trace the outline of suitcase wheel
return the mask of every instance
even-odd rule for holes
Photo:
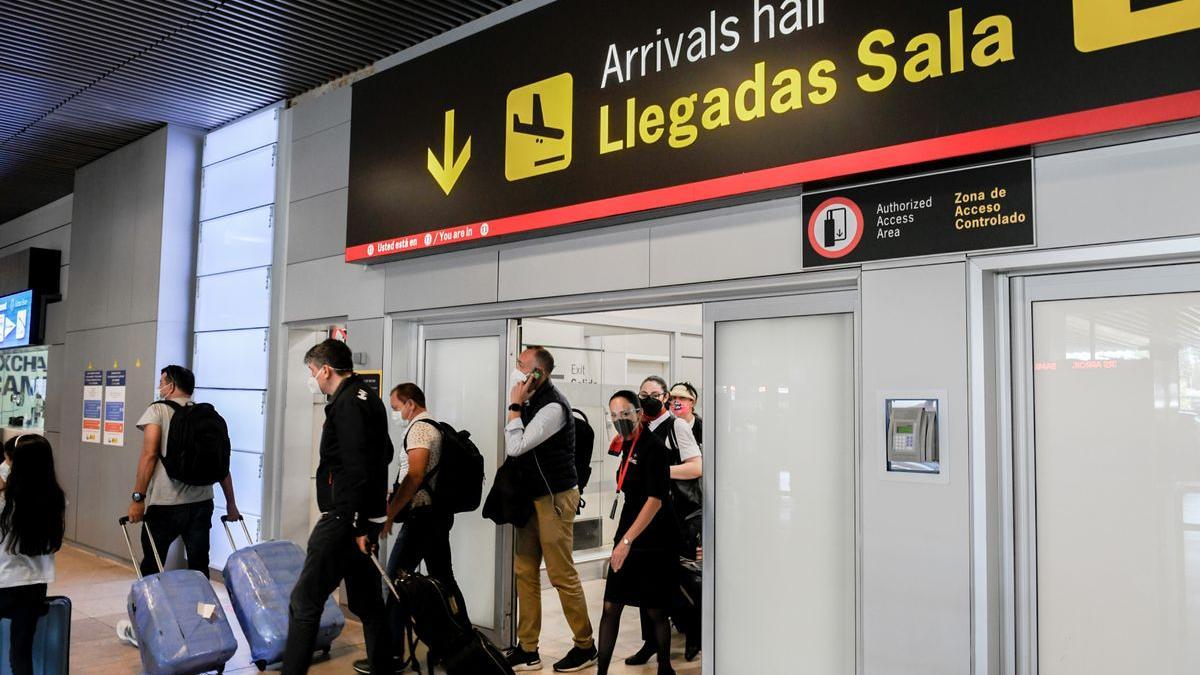
[[[254,662],[254,664],[259,672],[263,672],[267,669],[268,663],[264,660],[258,660]]]

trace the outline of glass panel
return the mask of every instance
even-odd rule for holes
[[[204,168],[202,174],[201,221],[273,203],[275,199],[275,146],[271,145]]]
[[[498,434],[501,424],[500,412],[503,406],[499,396],[500,368],[500,338],[496,336],[431,340],[426,342],[425,367],[425,392],[430,413],[436,418],[448,422],[458,429],[469,429],[485,460],[485,476],[494,476],[498,467]],[[496,525],[474,513],[457,518],[450,534],[456,578],[466,599],[469,615],[476,624],[485,628],[494,628],[496,581]]]
[[[229,271],[271,265],[273,258],[273,206],[265,206],[260,208],[202,222],[200,226],[200,237],[197,275],[201,276]]]
[[[194,396],[196,401],[211,403],[224,418],[228,426],[233,449],[247,452],[260,453],[264,451],[265,433],[265,391],[257,390],[196,389]]]
[[[782,662],[790,673],[854,673],[855,664],[855,578],[853,329],[850,314],[724,322],[715,325],[715,423],[712,428],[717,456],[715,508],[716,633],[715,673],[778,672]]]
[[[225,565],[228,556],[233,552],[220,519],[226,512],[222,506],[217,506],[214,511],[211,523],[210,538],[210,568],[221,570]],[[259,516],[243,513],[250,534],[254,539],[254,543],[261,541],[261,525]],[[237,548],[244,548],[247,544],[241,525],[232,522],[230,526]]]
[[[267,328],[218,332],[196,333],[193,363],[197,386],[210,388],[255,389],[265,390],[267,386]]]
[[[254,149],[276,142],[279,134],[278,123],[279,107],[271,107],[245,117],[238,121],[208,134],[205,140],[203,155],[203,165],[207,166]]]
[[[246,328],[266,327],[270,322],[270,267],[255,269],[231,272],[198,278],[195,318],[195,332]]]
[[[1195,493],[1200,492],[1200,421],[1193,408],[1194,352],[1200,345],[1200,293],[1042,302],[1033,305],[1038,647],[1039,675],[1113,675],[1138,672],[1171,675],[1200,672],[1200,558],[1197,554]]]
[[[240,512],[244,514],[262,515],[262,477],[263,455],[256,453],[235,451],[231,453],[230,472],[234,485],[235,495]],[[225,508],[226,503],[223,491],[218,484],[214,489],[214,500],[217,507]]]
[[[25,349],[0,351],[0,426],[40,431],[45,426],[45,414],[48,358],[50,349],[45,346]]]

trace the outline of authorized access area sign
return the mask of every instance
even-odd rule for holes
[[[560,0],[354,84],[346,259],[381,259],[422,250],[521,237],[559,226],[604,222],[627,214],[758,192],[836,177],[1200,115],[1200,0],[1059,0],[1054,2],[841,0]]]
[[[1034,243],[1032,160],[1027,159],[804,194],[802,201],[806,235],[804,241],[803,266],[812,267],[978,250],[1026,246]]]

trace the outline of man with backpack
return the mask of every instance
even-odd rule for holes
[[[229,470],[229,439],[226,425],[210,404],[193,404],[195,377],[190,370],[178,365],[169,365],[161,370],[158,388],[159,400],[149,406],[136,425],[144,434],[128,516],[131,522],[145,521],[148,526],[141,529],[143,556],[140,566],[143,576],[159,572],[151,553],[150,536],[163,556],[176,538],[183,538],[188,568],[209,576],[210,531],[214,508],[213,484],[219,482],[225,495],[228,516],[240,519]]]
[[[448,457],[448,453],[462,451],[454,444],[458,436],[448,437],[427,410],[424,392],[415,383],[402,383],[391,389],[390,400],[393,419],[406,425],[403,448],[407,456],[408,469],[402,480],[394,483],[388,503],[384,534],[391,534],[393,523],[399,521],[402,525],[387,562],[386,570],[389,579],[395,579],[400,569],[412,574],[424,560],[428,575],[439,582],[447,594],[457,605],[457,616],[464,630],[471,631],[465,600],[453,573],[450,533],[454,520],[455,505],[441,503],[454,498],[446,491],[459,485],[462,480],[477,482],[482,490],[482,466],[478,476],[455,475],[456,470],[469,474],[473,472],[455,463],[460,457]],[[371,673],[369,663],[364,658],[353,665],[358,673]]]

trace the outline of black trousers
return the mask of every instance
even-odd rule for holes
[[[423,560],[429,576],[439,581],[461,609],[464,627],[470,627],[465,600],[454,576],[452,564],[452,555],[449,538],[454,519],[452,514],[439,511],[432,508],[419,508],[412,511],[400,530],[388,560],[387,572],[394,579],[399,569],[414,573]]]
[[[348,518],[328,513],[320,519],[310,535],[305,563],[292,594],[289,609],[289,623],[282,672],[286,674],[306,673],[311,664],[322,612],[326,601],[344,579],[346,584],[349,608],[362,622],[368,658],[374,673],[387,673],[392,665],[392,647],[380,588],[382,581],[373,563],[357,546],[352,526]]]
[[[33,675],[33,645],[38,619],[44,614],[47,591],[47,584],[30,585],[0,589],[0,618],[7,618],[11,620],[9,655],[13,675]]]
[[[179,505],[153,505],[146,509],[141,536],[143,555],[140,567],[143,576],[159,573],[150,545],[151,535],[164,564],[170,544],[177,538],[183,538],[188,568],[209,576],[210,532],[215,503],[211,500]]]

